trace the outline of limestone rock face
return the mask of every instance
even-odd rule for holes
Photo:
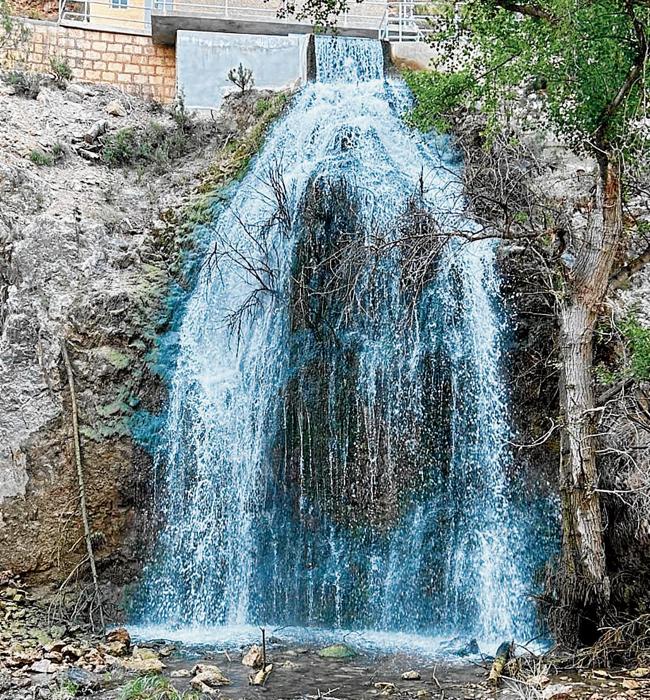
[[[118,120],[106,119],[107,113],[128,112],[110,105],[123,96],[115,89],[93,85],[91,90],[61,90],[43,85],[38,101],[7,94],[0,102],[0,472],[0,567],[21,575],[28,584],[63,580],[79,562],[79,553],[71,549],[83,532],[76,508],[78,488],[73,459],[70,393],[61,356],[61,341],[65,338],[75,377],[88,507],[93,532],[98,534],[95,554],[104,577],[119,585],[132,580],[138,574],[149,542],[141,535],[154,529],[144,527],[151,480],[151,458],[133,437],[132,424],[137,412],[158,413],[165,395],[164,383],[156,373],[156,340],[170,318],[167,299],[172,281],[184,284],[183,253],[193,245],[192,233],[180,226],[181,211],[201,183],[207,166],[227,140],[241,136],[244,118],[237,112],[202,121],[197,117],[194,126],[200,135],[184,159],[144,174],[131,167],[109,167],[99,155],[99,144],[120,128],[145,129],[154,121],[166,128],[175,128],[170,114],[152,114],[151,104],[130,97],[128,114]],[[33,150],[62,154],[50,165],[38,165],[29,158]],[[248,118],[257,98],[252,95]]]

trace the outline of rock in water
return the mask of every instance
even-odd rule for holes
[[[178,669],[171,672],[170,675],[171,678],[187,678],[191,676],[192,674],[190,670],[188,669]]]
[[[324,658],[341,659],[353,658],[357,656],[357,653],[349,646],[343,643],[339,643],[324,648],[318,651],[318,655]]]
[[[394,683],[386,682],[378,682],[373,685],[379,692],[381,696],[391,695],[397,692],[397,688]]]
[[[150,659],[133,658],[129,659],[126,659],[121,662],[122,666],[127,670],[141,674],[156,674],[161,673],[165,667],[163,663],[158,659]]]
[[[456,652],[456,656],[463,657],[477,655],[481,652],[477,641],[474,637],[464,646]]]
[[[268,678],[273,669],[273,664],[269,664],[249,677],[249,684],[256,686],[263,686]]]
[[[210,688],[216,688],[230,683],[229,679],[225,677],[217,666],[202,664],[197,664],[192,671],[196,674],[190,684],[195,689],[200,690],[202,686],[206,686]]]
[[[421,680],[421,676],[419,672],[414,670],[411,670],[404,672],[401,677],[404,680],[410,680],[414,681]]]
[[[264,658],[263,660],[263,650],[257,645],[253,645],[249,650],[244,656],[242,660],[243,665],[248,666],[255,669],[263,667]]]
[[[142,648],[135,646],[132,654],[134,659],[147,660],[155,660],[159,659],[159,656],[155,650],[148,648]]]

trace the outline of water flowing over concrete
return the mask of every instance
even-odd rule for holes
[[[503,364],[508,331],[500,297],[494,243],[451,240],[433,260],[418,290],[407,292],[408,265],[404,245],[389,246],[398,221],[414,200],[434,215],[441,231],[467,230],[457,154],[443,137],[425,140],[404,125],[401,115],[409,106],[409,94],[399,79],[385,79],[379,41],[316,37],[317,78],[296,96],[287,114],[274,126],[258,159],[212,227],[216,254],[205,264],[184,315],[162,439],[157,450],[163,528],[139,598],[140,621],[168,634],[191,627],[200,641],[215,627],[219,638],[257,624],[411,633],[419,640],[461,634],[488,640],[534,636],[533,576],[545,553],[536,539],[536,518],[512,477],[509,406]],[[355,272],[352,286],[331,282],[347,263],[336,255],[343,249]],[[386,231],[383,254],[369,254],[379,231]],[[357,247],[367,251],[361,263],[351,260]]]

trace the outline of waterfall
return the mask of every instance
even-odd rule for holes
[[[427,636],[465,634],[491,640],[534,635],[533,575],[545,556],[531,512],[513,471],[504,351],[509,332],[500,294],[494,243],[444,235],[473,228],[465,214],[457,155],[447,139],[418,137],[401,119],[411,100],[401,80],[384,78],[382,46],[378,41],[316,37],[317,78],[296,95],[286,115],[273,127],[263,149],[227,207],[210,226],[214,251],[204,265],[184,313],[162,437],[156,451],[162,528],[153,560],[147,568],[139,605],[141,621],[170,630],[259,624],[404,632]],[[440,248],[398,235],[418,224],[415,212],[434,222],[440,234]]]

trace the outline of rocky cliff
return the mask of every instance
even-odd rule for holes
[[[263,131],[283,102],[253,92],[227,101],[221,112],[203,119],[187,114],[180,104],[165,112],[155,103],[136,100],[109,88],[75,84],[66,86],[38,79],[35,94],[25,94],[24,82],[12,75],[0,87],[0,415],[0,569],[10,569],[30,582],[57,582],[84,571],[85,547],[79,509],[79,490],[73,457],[71,396],[60,346],[65,341],[71,360],[79,412],[83,468],[94,545],[101,577],[121,585],[137,574],[147,542],[148,502],[151,490],[151,458],[132,436],[133,415],[142,409],[156,412],[166,391],[157,369],[157,338],[169,324],[168,296],[172,286],[182,289],[192,284],[185,274],[187,254],[195,247],[194,224],[206,217],[212,202],[208,194],[236,176],[260,141]]]

